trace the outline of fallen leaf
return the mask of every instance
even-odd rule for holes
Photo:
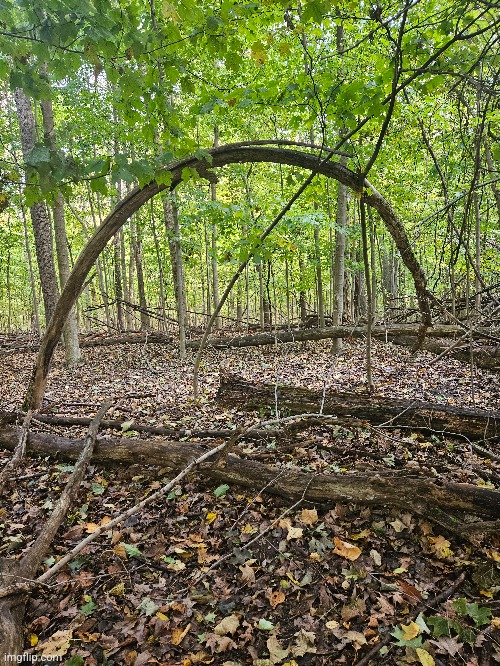
[[[60,630],[56,632],[46,641],[38,645],[36,649],[41,651],[43,657],[49,657],[53,656],[60,657],[64,656],[70,648],[70,642],[74,632],[70,629],[68,630]]]
[[[125,590],[125,586],[123,582],[120,582],[109,590],[108,593],[109,594],[113,596],[121,596],[124,594]]]
[[[228,634],[234,635],[240,624],[240,620],[239,616],[233,614],[222,619],[221,622],[216,625],[214,629],[214,633],[219,636],[224,636]]]
[[[361,549],[347,542],[343,541],[339,537],[334,537],[334,541],[335,547],[332,553],[334,553],[351,561],[358,559],[361,554]]]
[[[244,584],[251,584],[255,583],[255,574],[254,569],[246,564],[238,567],[242,573],[241,580]]]
[[[269,651],[271,664],[277,664],[284,660],[288,655],[290,651],[289,648],[282,648],[280,644],[277,639],[275,634],[272,634],[268,639],[266,643],[268,651]]]
[[[286,539],[288,541],[294,539],[298,539],[302,537],[303,533],[303,529],[290,526],[288,528],[288,533]]]
[[[318,522],[318,516],[317,511],[314,507],[314,509],[303,509],[301,513],[301,521],[304,525],[311,526]]]
[[[416,648],[416,652],[420,662],[423,666],[435,666],[435,662],[433,658],[425,649],[421,648]]]
[[[172,629],[171,640],[172,645],[179,645],[182,641],[188,632],[192,624],[188,624],[184,630],[180,627],[175,627]]]
[[[294,657],[299,657],[303,656],[307,653],[316,653],[316,648],[314,645],[316,637],[314,633],[302,629],[295,634],[295,644],[291,647],[291,652]]]
[[[367,641],[364,635],[360,632],[351,630],[347,632],[346,637],[349,641],[353,643],[356,650],[360,649],[360,647],[367,644]]]
[[[269,601],[272,608],[276,608],[277,606],[285,601],[285,595],[283,591],[281,590],[276,590],[271,593],[269,597]]]
[[[402,640],[408,641],[412,640],[418,636],[420,632],[420,627],[416,623],[412,621],[407,625],[401,625],[403,632]]]
[[[208,512],[206,516],[206,520],[208,524],[210,524],[215,521],[216,517],[217,519],[217,514],[213,512]]]

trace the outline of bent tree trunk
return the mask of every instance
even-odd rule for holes
[[[264,406],[274,408],[277,400],[279,408],[287,410],[295,414],[321,412],[321,414],[338,416],[339,422],[356,419],[376,425],[384,425],[392,427],[409,427],[419,430],[429,430],[452,435],[463,435],[471,439],[480,440],[500,436],[500,412],[471,409],[374,395],[332,391],[312,390],[298,387],[253,383],[235,375],[221,374],[220,386],[216,399],[222,404],[241,409],[259,409]]]
[[[223,465],[204,464],[200,468],[201,473],[211,479],[220,480],[250,488],[256,492],[265,492],[293,501],[302,498],[315,502],[351,502],[363,504],[400,507],[440,522],[444,518],[452,521],[446,526],[452,529],[457,527],[449,516],[443,516],[440,512],[455,511],[469,513],[492,520],[500,518],[500,491],[468,484],[449,483],[443,484],[424,478],[407,476],[403,477],[374,473],[348,475],[312,474],[291,469],[274,467],[230,454]],[[173,470],[182,469],[206,450],[202,445],[162,440],[136,440],[128,438],[114,439],[101,438],[97,440],[93,455],[93,462],[104,464],[131,464],[158,465]],[[69,439],[49,434],[29,433],[28,447],[31,452],[41,455],[56,455],[61,459],[73,460],[78,457],[82,447],[82,440]],[[16,428],[0,427],[0,446],[10,450],[15,447],[19,434]]]
[[[54,315],[44,337],[24,404],[38,409],[41,403],[52,356],[68,315],[78,296],[89,272],[107,243],[130,216],[167,186],[154,181],[142,188],[136,188],[121,200],[96,231],[79,256],[57,304]],[[181,182],[183,169],[188,168],[196,170],[200,176],[209,180],[214,177],[208,170],[231,163],[270,162],[300,167],[335,179],[358,192],[360,188],[359,175],[339,163],[324,160],[315,155],[287,149],[265,147],[246,144],[232,144],[208,150],[212,163],[193,157],[174,162],[165,169],[172,177],[170,187],[171,191]],[[377,211],[391,234],[406,266],[412,274],[424,328],[431,324],[431,313],[424,274],[412,249],[403,226],[390,204],[366,179],[363,196],[366,203]]]

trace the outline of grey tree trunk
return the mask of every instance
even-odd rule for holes
[[[219,293],[218,261],[217,256],[217,225],[213,223],[212,228],[211,250],[212,254],[211,260],[212,272],[212,281],[213,301],[214,311],[218,307],[220,298]],[[215,182],[210,183],[211,201],[214,202],[217,200],[217,191]],[[217,125],[214,128],[214,139],[213,146],[216,147],[219,145],[219,133]],[[220,330],[222,326],[222,320],[220,316],[218,316],[215,321],[214,326],[215,329]]]
[[[56,251],[61,290],[66,283],[70,273],[69,255],[65,221],[64,200],[61,191],[58,189],[52,208],[52,213],[54,228]],[[63,333],[65,348],[65,356],[68,366],[73,367],[82,361],[78,337],[78,327],[75,307],[73,307],[66,322]],[[53,108],[51,100],[43,100],[40,104],[42,112],[44,135],[45,140],[52,152],[57,150]]]
[[[59,291],[55,267],[51,222],[45,202],[41,201],[32,205],[30,211],[35,241],[36,255],[42,290],[45,313],[45,322],[47,326],[53,314],[59,295]],[[21,138],[22,152],[25,160],[35,145],[36,139],[36,125],[31,102],[22,89],[18,88],[14,93]]]
[[[338,187],[335,243],[334,268],[334,288],[332,318],[333,327],[342,325],[344,302],[345,260],[346,239],[345,230],[347,226],[347,190],[346,186],[339,182]],[[331,349],[331,353],[339,353],[342,349],[342,339],[338,339],[333,342]],[[346,158],[342,157],[340,161],[345,164]]]
[[[164,218],[168,236],[173,280],[176,302],[178,318],[179,334],[179,353],[182,360],[186,355],[186,328],[187,308],[182,253],[180,238],[180,231],[178,219],[177,209],[172,200],[164,198],[163,205]]]

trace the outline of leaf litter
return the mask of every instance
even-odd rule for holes
[[[282,500],[225,483],[217,485],[193,474],[187,483],[88,546],[46,590],[35,590],[28,607],[25,651],[43,656],[51,645],[71,664],[204,664],[239,665],[355,664],[381,643],[385,643],[369,663],[474,664],[488,652],[492,661],[499,661],[499,538],[465,541],[407,512],[346,504],[314,505],[306,501],[286,516]],[[103,431],[104,436],[141,438],[133,428],[135,422],[184,430],[233,428],[257,423],[261,415],[220,408],[214,401],[221,367],[249,379],[318,388],[326,387],[355,391],[365,389],[363,344],[347,343],[343,355],[333,359],[325,342],[271,348],[207,351],[202,364],[200,403],[194,404],[191,396],[192,354],[181,364],[174,349],[161,345],[123,346],[85,350],[86,364],[68,371],[58,355],[49,382],[44,406],[50,414],[91,416],[102,399],[111,395],[115,405],[113,417],[127,422],[121,433]],[[394,473],[413,472],[442,479],[498,487],[499,464],[479,455],[464,442],[408,432],[346,427],[317,423],[282,437],[246,442],[239,455],[310,471],[347,474],[366,469]],[[472,395],[470,367],[446,358],[432,364],[433,356],[424,352],[413,355],[403,348],[374,342],[374,378],[378,394],[494,410],[500,407],[499,380],[496,374],[476,370]],[[77,502],[53,545],[47,566],[88,533],[165,482],[161,469],[154,473],[139,466],[102,469],[92,465],[81,487]],[[49,460],[29,459],[8,505],[0,509],[4,531],[0,545],[3,556],[20,557],[56,501],[72,467]],[[18,409],[30,373],[32,354],[4,358],[0,367],[3,409]],[[431,602],[465,570],[465,583],[435,607]],[[35,428],[67,436],[81,436],[82,429],[37,424]]]

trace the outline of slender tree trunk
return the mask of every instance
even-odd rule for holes
[[[373,303],[372,284],[370,276],[370,269],[368,249],[368,236],[366,220],[366,211],[364,202],[361,198],[360,203],[360,217],[362,236],[362,247],[366,289],[367,299],[367,324],[366,347],[366,368],[368,389],[372,391],[374,387],[373,384],[372,373],[371,350],[371,335],[373,319]]]
[[[150,328],[150,321],[147,309],[148,305],[146,295],[142,255],[142,232],[140,226],[136,224],[135,233],[134,253],[136,269],[138,294],[139,296],[139,304],[141,308],[141,330],[147,330]]]
[[[186,355],[186,330],[187,308],[184,277],[182,253],[180,238],[180,231],[178,219],[177,208],[172,200],[165,198],[163,202],[164,219],[168,236],[172,270],[173,283],[177,309],[179,332],[179,351],[181,359],[184,359]]]
[[[304,262],[299,250],[298,260],[299,272],[299,280],[301,284],[299,294],[299,301],[300,319],[302,324],[305,325],[307,317],[306,293],[304,290],[303,286],[305,278],[305,273]]]
[[[70,273],[70,266],[64,207],[64,201],[61,191],[57,190],[52,208],[56,251],[61,289],[65,285]],[[65,356],[68,366],[73,367],[81,361],[81,355],[78,337],[78,325],[75,307],[73,307],[66,322],[63,333],[65,348]],[[44,133],[44,138],[51,151],[55,152],[57,148],[52,100],[42,100],[40,104],[42,113]]]
[[[43,297],[45,313],[45,322],[47,326],[53,314],[59,295],[59,291],[55,267],[51,224],[45,201],[34,203],[30,208],[30,212],[35,240],[36,255]],[[36,132],[35,119],[31,103],[22,89],[18,88],[14,94],[20,130],[23,156],[25,160],[36,143]]]
[[[211,259],[212,269],[212,280],[213,302],[214,310],[218,307],[220,298],[219,295],[219,285],[217,249],[217,225],[214,223],[211,230],[211,249],[212,255]],[[217,191],[215,182],[210,183],[211,201],[214,202],[217,200]],[[217,125],[214,126],[214,139],[213,146],[216,147],[219,145],[219,131]],[[215,321],[214,326],[215,329],[220,330],[222,326],[222,320],[220,316],[218,316]]]
[[[30,279],[31,292],[33,308],[33,322],[35,331],[39,337],[41,335],[41,331],[39,315],[39,304],[37,294],[37,289],[33,266],[32,258],[29,240],[25,207],[21,204],[21,213],[23,224],[23,232],[25,245],[25,249]]]
[[[347,226],[347,187],[339,182],[338,187],[335,242],[334,269],[334,292],[332,316],[332,326],[338,326],[342,325],[344,305],[345,260],[346,239],[345,230]],[[332,353],[339,353],[342,349],[342,338],[334,341],[331,348]],[[342,157],[340,162],[345,163],[347,158]]]
[[[159,293],[161,316],[162,314],[163,329],[166,330],[167,326],[166,314],[165,310],[166,306],[165,291],[165,280],[163,268],[163,260],[155,222],[154,209],[154,203],[152,199],[151,204],[151,223],[154,242],[159,274]],[[202,281],[202,289],[203,287],[203,279]]]

